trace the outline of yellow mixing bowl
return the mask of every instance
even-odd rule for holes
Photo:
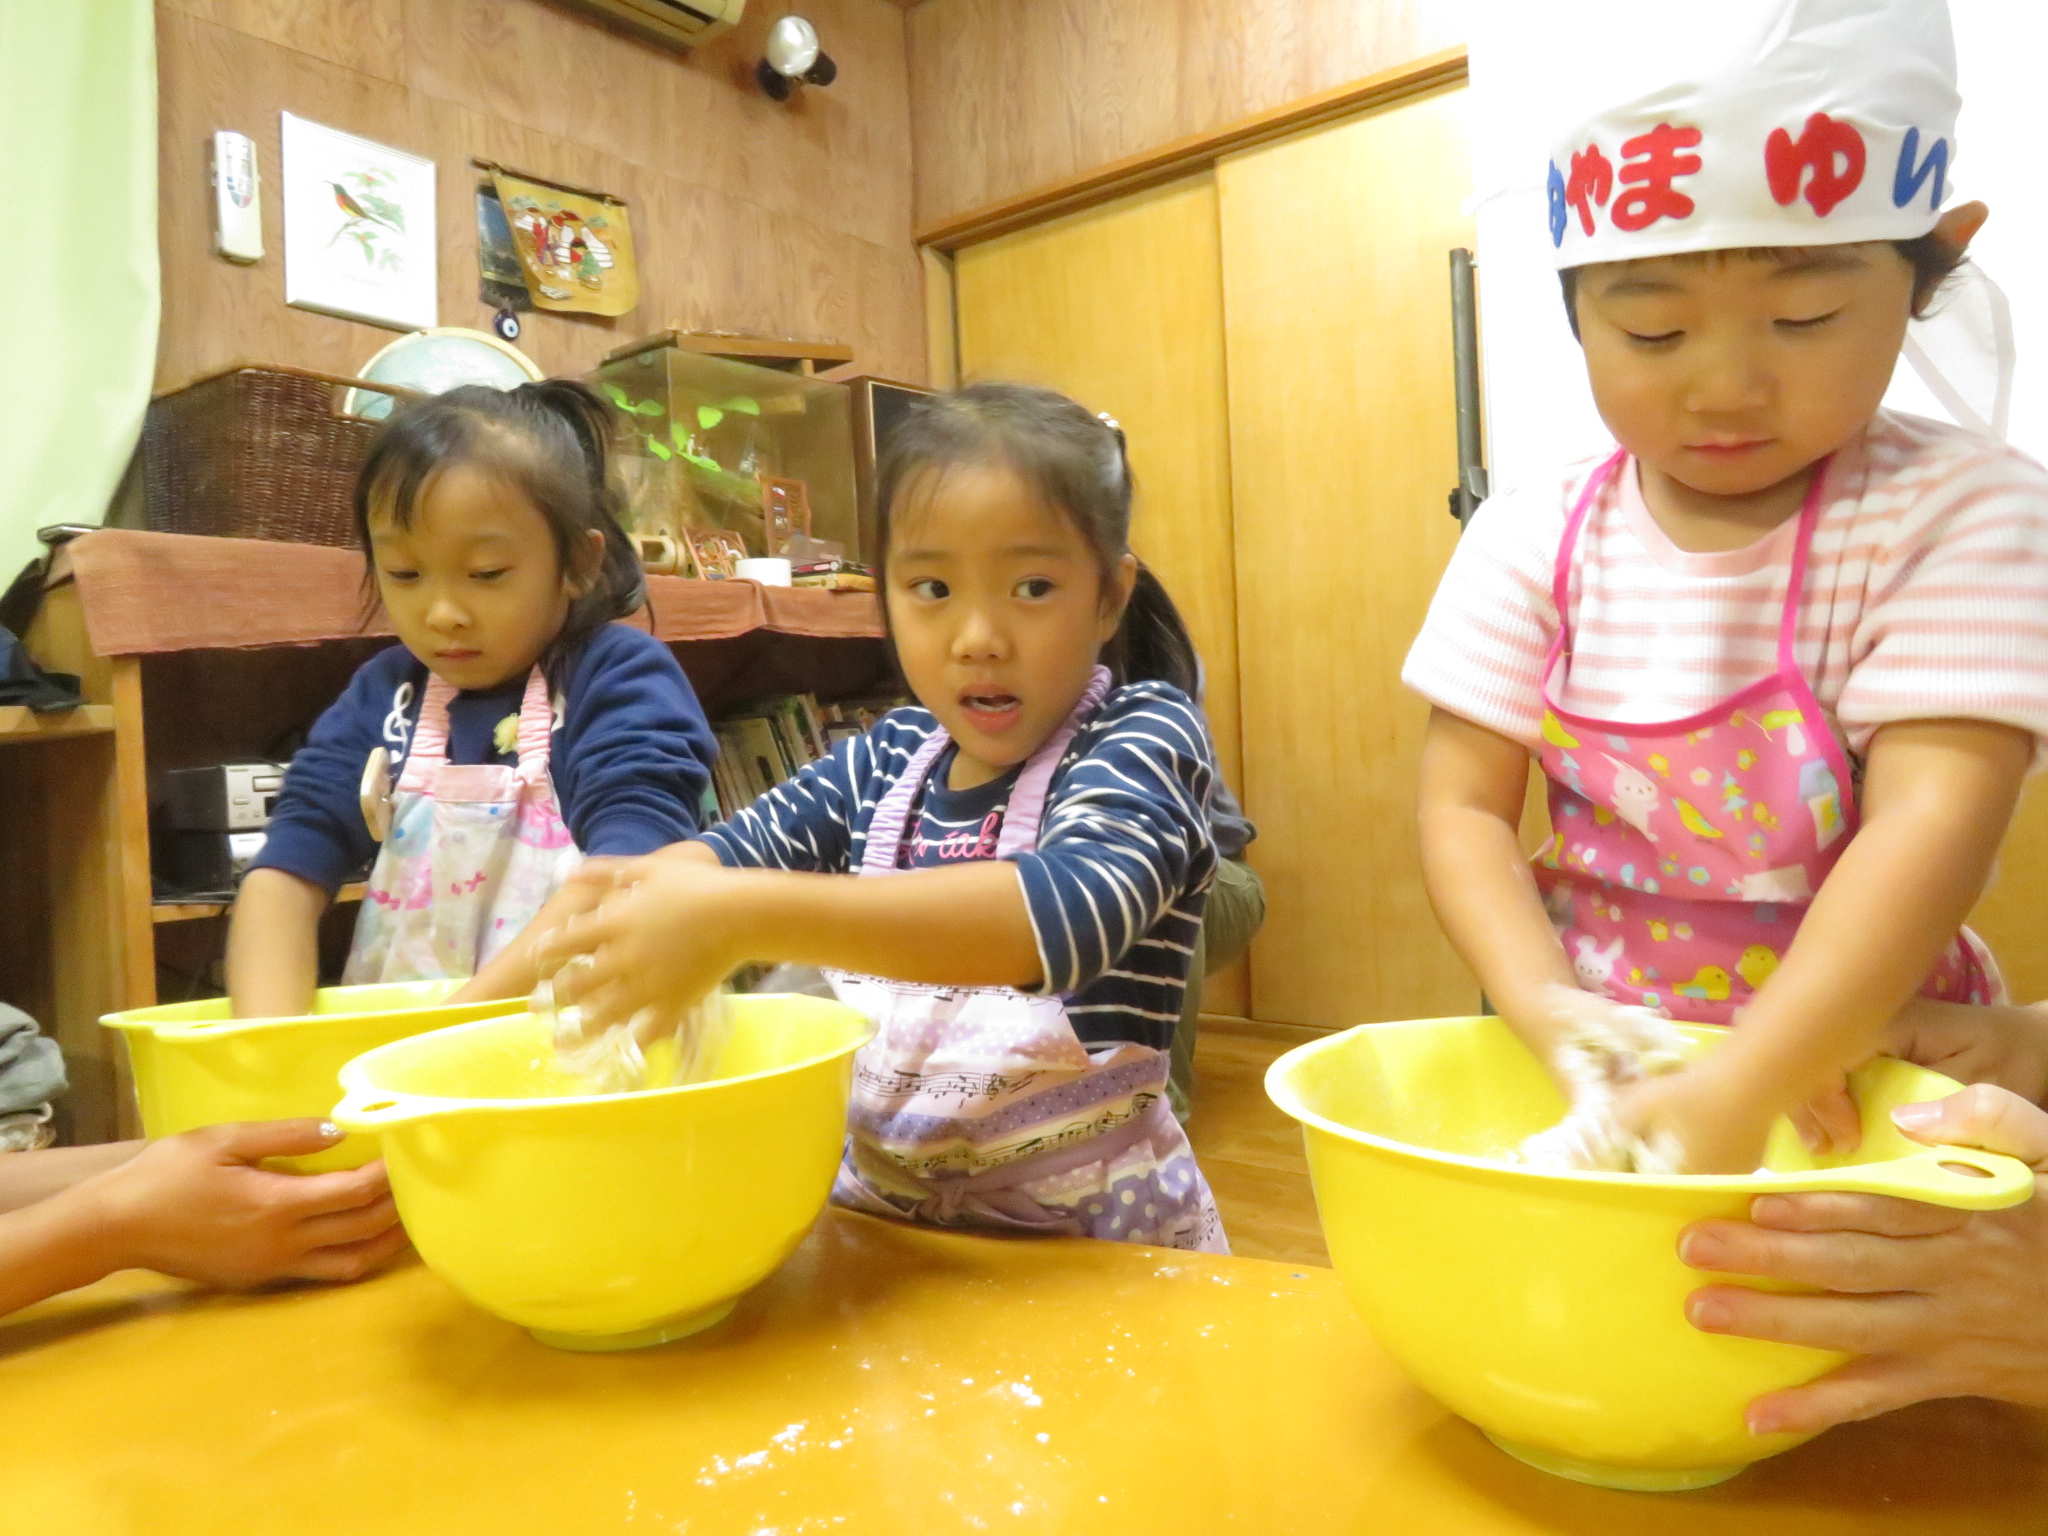
[[[462,984],[458,981],[429,981],[322,989],[315,994],[313,1013],[298,1017],[235,1020],[225,998],[131,1010],[104,1016],[101,1024],[120,1031],[126,1044],[146,1134],[154,1138],[218,1123],[328,1116],[340,1096],[339,1071],[352,1058],[388,1042],[461,1022],[524,1010],[519,1000],[450,1005],[444,1000]],[[300,1173],[354,1168],[381,1155],[377,1137],[357,1135],[317,1155],[269,1160],[272,1166]]]
[[[1891,1107],[1958,1091],[1951,1079],[1893,1060],[1872,1061],[1851,1080],[1865,1123],[1861,1150],[1817,1164],[1782,1120],[1771,1138],[1762,1175],[1673,1177],[1537,1172],[1496,1161],[1563,1114],[1563,1100],[1537,1062],[1498,1018],[1462,1018],[1362,1026],[1295,1049],[1274,1062],[1265,1081],[1270,1098],[1303,1126],[1318,1209],[1334,1265],[1380,1344],[1429,1392],[1516,1457],[1552,1473],[1607,1487],[1666,1491],[1710,1486],[1805,1437],[1750,1435],[1742,1411],[1757,1395],[1810,1381],[1844,1361],[1845,1355],[1698,1332],[1685,1321],[1683,1300],[1708,1279],[1679,1262],[1674,1245],[1682,1228],[1697,1219],[1743,1218],[1759,1193],[1837,1190],[1894,1195],[1975,1211],[2011,1206],[2030,1197],[2034,1176],[2020,1162],[1970,1149],[1930,1149],[1903,1137],[1888,1119]],[[1688,1029],[1704,1049],[1725,1031]]]
[[[334,1117],[346,1130],[381,1134],[394,1195],[407,1230],[425,1262],[484,1310],[525,1327],[543,1342],[576,1350],[628,1349],[680,1337],[717,1323],[794,1249],[827,1201],[844,1143],[853,1054],[872,1032],[866,1017],[838,1003],[810,997],[755,995],[728,999],[731,1030],[710,1080],[686,1086],[611,1095],[580,1095],[555,1066],[550,1033],[542,1021],[525,1014],[458,1026],[379,1048],[343,1068],[345,1096]]]

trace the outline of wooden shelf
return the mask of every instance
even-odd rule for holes
[[[109,733],[114,729],[114,709],[112,705],[88,704],[66,711],[38,715],[25,706],[0,706],[0,744]]]
[[[157,902],[152,904],[151,917],[152,924],[163,924],[219,917],[228,912],[232,904],[227,902]],[[335,896],[335,904],[358,903],[364,898],[365,883],[356,882],[343,885]]]
[[[333,547],[104,528],[79,537],[59,549],[50,581],[74,580],[93,654],[103,658],[195,651],[313,645],[331,641],[383,638],[391,633],[381,614],[365,609],[361,557],[356,551]],[[822,640],[882,640],[886,634],[875,595],[763,586],[750,581],[706,581],[654,575],[648,579],[649,607],[627,621],[669,643],[731,640],[756,632]]]

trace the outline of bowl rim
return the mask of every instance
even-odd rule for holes
[[[459,1025],[527,1010],[525,998],[483,999],[453,1003],[444,996],[441,1001],[344,1012],[324,1012],[245,1018],[230,1015],[212,1019],[159,1019],[148,1015],[191,1005],[174,1003],[114,1012],[100,1017],[100,1026],[129,1033],[149,1033],[164,1041],[192,1037],[220,1040],[289,1027],[383,1018],[398,1014],[430,1015],[486,1008],[498,1008],[502,1012],[456,1021]],[[452,992],[465,978],[423,980],[409,983],[366,983],[361,986],[381,989],[396,986],[446,987]],[[338,987],[317,989],[321,991],[354,990]]]
[[[375,1047],[344,1064],[337,1077],[344,1094],[330,1116],[347,1130],[353,1121],[364,1129],[380,1132],[427,1115],[568,1110],[601,1102],[644,1101],[695,1093],[792,1073],[856,1052],[872,1040],[878,1030],[874,1021],[848,1005],[803,994],[744,994],[747,998],[792,997],[846,1009],[861,1020],[855,1036],[839,1046],[769,1068],[700,1082],[618,1092],[552,1096],[543,1098],[485,1098],[416,1094],[381,1088],[367,1078],[377,1056],[415,1045],[428,1037],[498,1025],[513,1017],[533,1018],[530,1008],[462,1022]],[[370,1113],[351,1104],[351,1099],[392,1100],[394,1109]]]
[[[1497,1016],[1469,1015],[1434,1019],[1367,1022],[1294,1047],[1273,1061],[1262,1080],[1268,1098],[1284,1113],[1305,1127],[1407,1159],[1468,1169],[1521,1182],[1553,1182],[1648,1191],[1721,1192],[1757,1195],[1849,1189],[1884,1179],[1877,1171],[1904,1163],[1966,1162],[1994,1175],[1981,1184],[2012,1183],[2011,1171],[1993,1164],[2024,1168],[2022,1163],[1969,1148],[1930,1145],[1906,1156],[1820,1169],[1761,1173],[1652,1175],[1627,1172],[1534,1169],[1495,1159],[1428,1148],[1341,1124],[1307,1107],[1290,1079],[1301,1063],[1366,1031],[1393,1026],[1469,1024]],[[1915,1063],[1900,1061],[1896,1064],[1949,1086],[1929,1096],[1943,1098],[1963,1085]],[[1714,1038],[1732,1033],[1727,1027],[1678,1022],[1680,1028]],[[1932,1196],[1915,1193],[1900,1198],[1929,1200]],[[1997,1207],[2018,1202],[2001,1197]]]

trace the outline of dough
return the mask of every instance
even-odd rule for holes
[[[588,1093],[609,1094],[702,1082],[714,1077],[731,1027],[721,989],[664,1029],[650,1027],[653,1017],[645,1010],[627,1025],[614,1025],[593,1038],[586,1037],[577,1005],[555,1006],[551,981],[542,981],[529,999],[530,1011],[550,1024],[557,1066]],[[643,1052],[640,1038],[647,1037],[652,1044]]]
[[[1680,1069],[1688,1058],[1688,1039],[1667,1020],[1642,1008],[1623,1008],[1619,1028],[1604,1019],[1584,1021],[1559,1047],[1554,1058],[1572,1107],[1562,1122],[1524,1140],[1512,1159],[1525,1166],[1550,1171],[1610,1171],[1660,1175],[1681,1172],[1681,1152],[1662,1133],[1647,1141],[1619,1125],[1612,1110],[1616,1098],[1630,1085]]]

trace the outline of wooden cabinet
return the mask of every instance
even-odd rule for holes
[[[185,993],[201,985],[224,940],[224,904],[152,901],[149,838],[149,779],[169,768],[267,756],[287,733],[309,726],[369,655],[394,642],[364,609],[360,556],[349,550],[103,529],[60,550],[26,644],[43,667],[80,675],[88,706],[56,718],[0,709],[0,997],[32,1014],[62,1046],[73,1087],[58,1109],[64,1140],[83,1143],[139,1133],[121,1050],[97,1025],[103,1013],[156,1003],[161,979]],[[830,699],[890,689],[894,671],[873,596],[652,577],[643,622],[672,646],[708,711],[754,695],[810,690]],[[345,945],[350,913],[330,913],[330,941]]]

